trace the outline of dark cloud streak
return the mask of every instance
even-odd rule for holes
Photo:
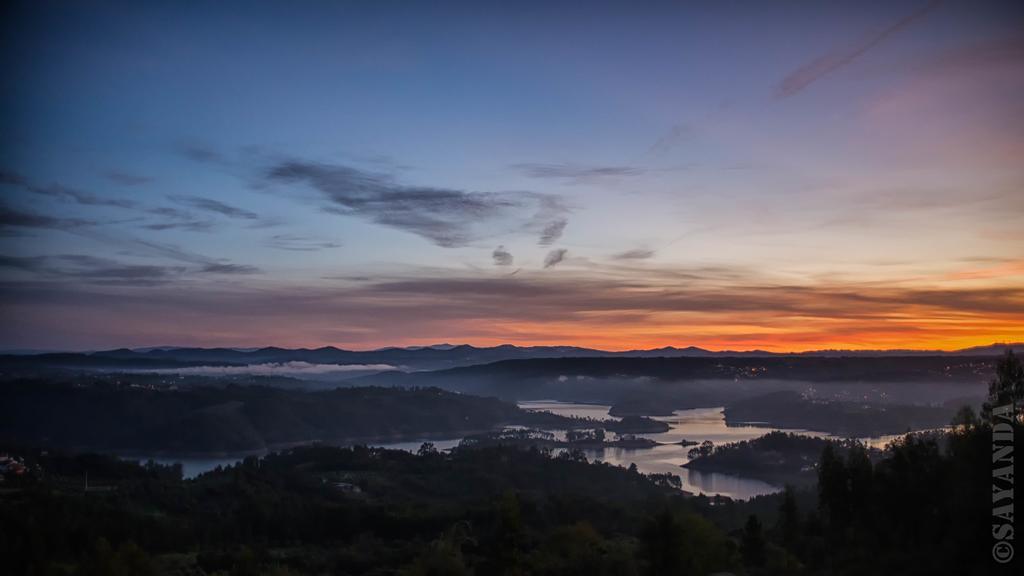
[[[825,76],[853,62],[894,34],[908,27],[934,10],[940,4],[940,0],[931,0],[913,12],[890,25],[860,44],[842,52],[825,55],[803,65],[792,72],[782,79],[776,90],[776,95],[783,98],[793,96]]]
[[[128,199],[108,198],[99,196],[74,188],[54,183],[46,185],[33,184],[29,179],[16,172],[8,170],[0,170],[0,184],[16,186],[35,194],[91,206],[107,206],[123,208],[133,208],[136,204]]]
[[[296,235],[286,234],[279,234],[271,237],[267,242],[267,246],[272,248],[291,251],[308,252],[341,247],[340,243],[331,241],[314,239]]]
[[[453,189],[399,184],[389,175],[369,172],[346,166],[287,160],[271,167],[265,175],[270,182],[291,184],[304,183],[321,192],[331,203],[323,208],[327,213],[364,218],[378,224],[417,234],[442,247],[464,246],[483,236],[474,226],[486,223],[497,224],[519,220],[525,228],[540,226],[543,237],[548,237],[548,227],[564,228],[564,214],[568,211],[556,196],[527,192],[475,192]]]
[[[0,229],[8,228],[72,229],[96,224],[94,222],[82,219],[66,218],[58,218],[25,211],[0,203]]]
[[[638,176],[644,174],[647,170],[631,166],[582,166],[560,163],[519,163],[510,165],[512,168],[532,178],[562,179],[580,182],[585,182],[603,178],[613,178]]]

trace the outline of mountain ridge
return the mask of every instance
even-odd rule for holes
[[[372,350],[348,350],[330,346],[291,349],[272,346],[257,348],[241,348],[219,347],[214,348],[161,346],[135,349],[126,348],[89,352],[55,352],[35,354],[0,354],[0,366],[23,367],[37,365],[78,368],[105,368],[154,369],[211,366],[226,367],[297,363],[346,366],[371,365],[374,370],[389,369],[409,371],[438,370],[512,360],[572,358],[870,358],[939,356],[944,357],[989,357],[1001,354],[1008,348],[1024,354],[1024,343],[1000,343],[951,351],[931,350],[821,350],[791,353],[778,353],[761,350],[737,351],[713,351],[693,346],[682,348],[671,346],[653,349],[611,351],[571,346],[534,346],[522,347],[508,344],[491,347],[478,347],[466,344],[447,344],[406,348],[384,348]]]

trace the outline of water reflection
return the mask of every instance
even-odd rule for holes
[[[683,489],[696,494],[720,495],[741,499],[782,491],[781,487],[760,480],[719,473],[701,472],[680,467],[690,460],[688,452],[692,447],[679,444],[682,440],[700,443],[709,440],[717,445],[754,439],[776,430],[804,435],[831,438],[830,434],[806,430],[782,429],[765,426],[727,426],[723,407],[676,410],[672,416],[653,418],[668,423],[671,427],[667,432],[637,435],[662,443],[654,448],[640,449],[609,448],[584,451],[588,458],[624,467],[635,464],[642,473],[670,473],[680,476]],[[611,406],[550,401],[537,402],[519,402],[520,407],[530,410],[545,410],[564,416],[585,416],[602,420],[612,418],[607,414]],[[880,448],[903,435],[891,435],[874,438],[859,439],[870,447]]]
[[[588,459],[625,467],[635,464],[642,473],[670,473],[681,477],[682,489],[695,494],[720,495],[741,499],[777,492],[783,488],[759,480],[718,473],[710,473],[682,468],[681,465],[689,461],[688,452],[691,447],[679,444],[683,440],[699,443],[708,440],[716,445],[753,439],[778,429],[764,426],[731,427],[726,425],[723,407],[677,410],[672,416],[654,417],[669,424],[671,429],[662,433],[638,435],[661,443],[653,448],[631,449],[616,447],[584,451]],[[606,420],[614,419],[608,413],[611,406],[553,401],[526,401],[518,403],[520,407],[529,410],[544,410],[560,415]],[[235,455],[212,458],[153,458],[157,462],[163,464],[182,463],[185,478],[192,478],[221,466],[230,466],[240,461],[244,456]],[[459,444],[461,437],[444,439],[418,439],[402,442],[375,444],[370,446],[416,452],[424,442],[431,442],[440,451],[450,450]],[[878,448],[903,435],[892,435],[875,438],[860,439],[870,446]],[[787,432],[826,437],[831,435],[811,431],[782,429]],[[552,431],[558,439],[565,439],[565,431]]]

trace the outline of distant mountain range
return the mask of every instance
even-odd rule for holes
[[[267,364],[302,363],[324,365],[364,365],[374,371],[392,369],[408,371],[435,370],[512,360],[556,358],[718,358],[852,357],[910,357],[929,356],[982,357],[1002,354],[1008,348],[1024,354],[1024,342],[975,347],[952,351],[926,350],[825,350],[795,353],[774,353],[762,350],[740,351],[712,351],[692,346],[683,348],[670,347],[616,352],[570,346],[525,346],[503,345],[491,347],[444,344],[428,346],[355,351],[332,347],[289,349],[276,347],[252,348],[199,348],[167,346],[88,352],[19,353],[0,355],[0,366],[9,367],[49,366],[71,368],[92,368],[149,369],[209,366],[241,366]]]

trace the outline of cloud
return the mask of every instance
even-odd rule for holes
[[[638,260],[651,258],[656,253],[652,250],[648,249],[632,249],[613,255],[612,258],[618,260]]]
[[[22,188],[35,194],[51,197],[84,205],[97,206],[110,206],[124,208],[134,207],[135,203],[129,200],[123,199],[101,197],[78,189],[58,184],[40,185],[32,183],[24,176],[14,171],[6,170],[0,170],[0,184],[23,187]]]
[[[493,232],[482,233],[478,228],[482,224],[501,225],[518,221],[520,228],[529,229],[541,227],[543,237],[551,225],[563,220],[567,210],[556,196],[528,192],[475,192],[453,189],[399,184],[389,175],[369,172],[346,166],[295,161],[286,161],[271,167],[266,174],[268,180],[279,183],[304,183],[321,192],[330,203],[324,210],[330,213],[363,218],[378,224],[417,234],[442,247],[464,246]]]
[[[597,273],[572,267],[554,275],[525,269],[518,275],[431,271],[389,278],[350,278],[332,285],[258,283],[258,279],[236,284],[194,284],[186,290],[173,281],[140,292],[91,282],[26,282],[0,278],[0,300],[16,321],[0,324],[0,341],[29,344],[78,342],[79,347],[170,341],[212,345],[263,345],[275,338],[286,338],[289,345],[319,345],[324,342],[375,347],[427,340],[442,334],[476,343],[518,342],[528,344],[561,342],[618,348],[692,343],[712,346],[734,345],[778,349],[837,347],[956,347],[948,343],[989,338],[1018,339],[1024,322],[1024,289],[1008,280],[1004,286],[982,286],[952,280],[946,289],[897,281],[891,283],[779,282],[738,269],[649,267],[640,274],[633,268],[617,265]],[[296,328],[283,337],[280,328],[283,323]]]
[[[131,208],[136,205],[131,200],[100,197],[83,191],[57,184],[52,184],[47,186],[29,186],[28,189],[35,193],[72,201],[82,205],[101,206],[108,206],[124,208]]]
[[[113,170],[105,173],[104,176],[111,182],[124,186],[135,186],[152,182],[151,178],[147,177],[120,171]]]
[[[171,207],[157,207],[146,210],[147,213],[163,217],[162,221],[142,225],[142,228],[155,231],[178,229],[196,232],[206,232],[211,230],[214,225],[213,221],[200,219],[190,212]]]
[[[550,245],[559,239],[560,239],[568,222],[566,219],[562,218],[553,221],[543,227],[538,242],[540,245],[545,246]]]
[[[781,81],[776,90],[776,96],[781,97],[789,97],[798,93],[825,76],[851,63],[894,34],[906,28],[938,7],[940,0],[930,0],[915,11],[901,18],[859,44],[844,51],[825,55],[803,65],[790,73]]]
[[[259,219],[259,215],[248,210],[229,205],[213,199],[195,196],[171,196],[170,199],[175,202],[198,209],[216,213],[232,218],[254,220]]]
[[[143,228],[155,231],[160,231],[176,229],[194,232],[209,232],[213,227],[213,223],[206,221],[180,221],[178,222],[165,222],[146,224],[141,227]]]
[[[39,269],[45,259],[42,257],[24,257],[18,256],[0,255],[0,267],[7,268],[29,271],[35,271]]]
[[[208,262],[196,268],[180,265],[128,264],[112,259],[80,254],[63,254],[61,255],[25,257],[7,256],[0,256],[0,267],[12,268],[37,273],[44,277],[70,279],[74,281],[105,285],[134,286],[150,286],[166,283],[183,277],[190,272],[202,274],[252,274],[260,271],[255,267],[221,262]]]
[[[161,284],[184,273],[187,268],[180,266],[172,266],[133,264],[124,264],[114,260],[84,255],[73,254],[56,256],[46,259],[57,264],[47,268],[47,273],[73,278],[78,281],[109,285],[146,286]]]
[[[340,243],[331,241],[321,240],[296,235],[286,234],[279,234],[271,237],[267,242],[267,246],[277,249],[292,251],[314,251],[341,247]]]
[[[500,266],[509,266],[513,264],[514,259],[511,253],[507,251],[503,245],[499,245],[492,253],[492,257],[495,265]]]
[[[199,265],[205,265],[218,262],[218,260],[182,249],[178,246],[145,240],[138,238],[133,238],[127,240],[117,239],[113,241],[120,245],[140,249],[143,254],[149,256],[156,256],[190,264]],[[110,239],[99,238],[100,240],[110,242]]]
[[[31,228],[54,229],[71,229],[95,224],[95,222],[79,219],[58,218],[25,211],[0,203],[0,229],[9,228]]]
[[[203,266],[200,270],[200,272],[222,274],[251,274],[260,273],[259,269],[253,266],[227,263],[210,263]]]
[[[560,163],[517,163],[510,166],[532,178],[569,180],[578,183],[591,182],[595,180],[606,178],[632,177],[644,174],[646,170],[631,166],[584,166]]]
[[[562,262],[566,256],[568,250],[564,249],[556,249],[549,252],[544,259],[544,268],[550,268]]]

